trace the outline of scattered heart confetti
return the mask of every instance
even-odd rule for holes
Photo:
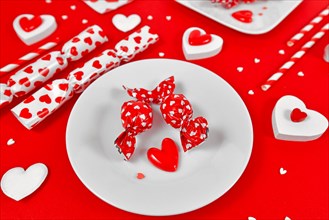
[[[285,53],[285,51],[283,50],[279,50],[279,54],[284,55]]]
[[[68,16],[67,15],[63,15],[61,16],[63,20],[67,20],[68,18]]]
[[[260,59],[259,58],[255,58],[254,61],[256,64],[260,62]]]
[[[72,5],[70,6],[71,10],[76,10],[76,5]]]
[[[303,77],[304,75],[305,74],[301,71],[300,70],[297,74],[298,76]]]
[[[250,95],[254,95],[254,91],[253,90],[249,90],[248,93]]]
[[[2,176],[1,183],[1,188],[4,194],[13,199],[18,201],[33,193],[36,189],[37,190],[44,181],[48,173],[48,169],[44,164],[40,163],[35,163],[37,164],[32,165],[26,170],[20,167],[16,167],[9,170]]]
[[[142,173],[137,173],[137,177],[136,175],[137,179],[144,179],[145,177],[146,176]]]
[[[245,69],[242,67],[237,67],[237,71],[240,72],[241,72]]]
[[[153,16],[151,15],[150,15],[146,18],[149,20],[153,20]]]
[[[166,20],[169,21],[170,21],[172,17],[170,16],[166,16]]]
[[[11,138],[11,140],[10,138],[7,142],[7,145],[10,146],[14,144],[15,144],[15,140]]]
[[[82,22],[82,24],[87,24],[88,22],[88,20],[87,19],[83,19]]]
[[[280,173],[281,175],[285,175],[287,172],[288,171],[283,168],[280,168]]]
[[[159,56],[162,57],[164,57],[165,54],[163,52],[159,52]]]
[[[252,217],[248,217],[248,220],[256,220],[256,218]]]

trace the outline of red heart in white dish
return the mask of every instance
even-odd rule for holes
[[[198,35],[202,38],[207,38],[207,34],[203,29],[196,27],[192,27],[188,29],[184,32],[183,39],[183,43],[182,41],[184,55],[187,60],[194,60],[206,58],[211,57],[217,55],[221,51],[223,44],[223,39],[217,35],[211,34],[210,33],[211,39],[209,43],[209,39],[196,39],[197,41],[196,45],[192,45],[190,44],[191,38],[195,38],[195,36],[190,36],[192,35],[196,35],[197,31],[199,32]]]
[[[84,2],[90,7],[97,12],[101,14],[103,14],[114,10],[132,1],[133,0],[81,0]]]
[[[307,141],[314,140],[318,138],[325,132],[328,127],[328,120],[321,114],[313,110],[307,109],[303,101],[294,96],[288,95],[279,99],[274,108],[272,115],[272,123],[274,134],[276,139],[284,140],[297,141]],[[307,117],[303,118],[303,120],[294,121],[290,118],[295,109],[299,109],[299,111],[304,113]]]
[[[51,15],[45,15],[35,16],[31,14],[23,14],[16,17],[13,23],[13,27],[19,38],[27,45],[31,45],[44,39],[52,34],[56,29],[57,28],[57,24],[55,18]]]

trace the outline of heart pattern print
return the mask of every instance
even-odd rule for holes
[[[27,45],[31,45],[40,41],[46,38],[52,34],[57,28],[57,24],[55,18],[51,15],[45,15],[35,16],[31,14],[23,14],[16,17],[13,23],[13,27],[16,33],[21,40]]]
[[[94,10],[99,13],[102,14],[110,12],[131,2],[133,0],[81,0]]]
[[[184,152],[185,152],[203,143],[208,137],[209,130],[207,121],[204,117],[200,117],[192,118],[193,114],[192,106],[185,96],[182,94],[174,94],[175,84],[173,75],[163,81],[154,89],[150,91],[146,89],[142,88],[137,88],[131,89],[124,87],[129,95],[134,98],[138,100],[143,101],[147,103],[151,103],[160,104],[160,110],[164,119],[166,123],[173,127],[173,128],[180,129],[180,134],[181,142]]]
[[[58,79],[36,91],[36,92],[14,108],[12,110],[13,113],[24,126],[29,129],[34,127],[62,106],[76,94],[83,92],[92,82],[110,70],[120,65],[121,62],[127,62],[134,58],[135,55],[142,52],[147,49],[149,45],[156,43],[158,40],[158,35],[150,33],[150,27],[144,26],[143,28],[133,33],[127,38],[117,43],[114,49],[107,49],[97,56],[93,58],[80,67],[70,72],[66,79]],[[73,39],[73,41],[78,41],[78,39]]]
[[[30,92],[37,87],[38,87],[58,73],[66,68],[69,62],[78,60],[98,47],[108,40],[103,31],[99,26],[95,25],[88,28],[64,44],[61,51],[53,51],[45,55],[33,63],[20,70],[10,77],[6,84],[0,84],[1,92],[0,103],[0,107],[10,103],[14,97],[20,97]]]

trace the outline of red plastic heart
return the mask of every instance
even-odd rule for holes
[[[168,138],[166,138],[162,141],[162,145],[161,149],[155,148],[150,148],[147,153],[148,158],[151,163],[155,166],[162,170],[169,172],[173,172],[177,170],[178,166],[178,160],[179,158],[178,149],[175,143],[172,139]]]
[[[237,11],[232,14],[232,17],[241,22],[246,23],[250,23],[254,20],[252,19],[253,13],[251,11],[247,10],[239,10],[241,11]]]
[[[212,41],[211,40],[212,38],[210,34],[200,34],[202,33],[198,30],[193,30],[190,34],[188,40],[190,45],[195,46],[203,45],[207,44]]]
[[[307,113],[306,113],[302,111],[298,108],[297,108],[293,109],[293,110],[290,115],[291,121],[296,122],[301,122],[305,120],[307,116]]]
[[[25,32],[30,32],[34,30],[39,27],[42,23],[42,18],[39,16],[34,16],[33,18],[29,19],[26,17],[21,18],[19,21],[19,23],[22,28]]]

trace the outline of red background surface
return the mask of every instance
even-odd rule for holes
[[[137,0],[117,10],[104,15],[98,14],[80,0],[53,0],[51,4],[37,0],[0,0],[0,67],[5,65],[44,43],[44,41],[29,47],[19,40],[12,27],[12,23],[15,17],[23,13],[40,14],[52,14],[57,18],[58,26],[57,32],[47,39],[57,36],[67,40],[92,24],[99,24],[109,36],[110,42],[100,48],[96,53],[103,49],[110,47],[129,34],[118,31],[111,22],[112,17],[117,13],[128,15],[135,13],[140,15],[142,19],[140,26],[149,24],[160,37],[160,41],[142,54],[138,55],[135,60],[159,57],[158,53],[163,52],[166,58],[185,60],[182,52],[181,39],[185,30],[192,26],[198,26],[210,33],[220,35],[224,40],[224,47],[221,53],[215,57],[193,62],[215,72],[233,86],[245,102],[250,112],[254,128],[254,140],[253,151],[247,168],[235,186],[219,199],[203,208],[183,215],[169,217],[173,219],[246,219],[250,216],[260,219],[283,219],[287,216],[291,219],[329,219],[328,188],[328,152],[329,138],[328,131],[318,140],[303,143],[282,141],[273,138],[271,123],[271,112],[277,100],[284,95],[290,94],[300,98],[311,108],[329,117],[328,98],[329,65],[323,61],[324,48],[329,42],[328,34],[315,45],[300,62],[269,91],[265,93],[259,90],[260,84],[289,58],[306,39],[290,50],[285,45],[286,41],[329,4],[327,0],[320,0],[305,1],[276,28],[269,33],[257,36],[243,34],[225,27],[170,0]],[[98,199],[82,184],[73,171],[67,156],[65,142],[65,131],[70,112],[78,96],[72,100],[30,132],[22,126],[10,112],[10,108],[19,103],[23,99],[17,99],[10,105],[0,110],[0,173],[1,177],[8,169],[18,166],[26,168],[39,161],[47,165],[49,174],[45,182],[35,193],[19,202],[14,201],[0,192],[0,219],[142,219],[153,218],[132,214],[115,208]],[[63,77],[77,66],[77,62],[55,77]],[[11,137],[17,142],[11,146],[6,144]],[[281,167],[287,170],[287,174],[281,176],[279,172]],[[241,74],[235,69],[239,66],[245,67]],[[304,71],[305,77],[296,76],[299,71]],[[278,53],[279,49],[285,49],[285,56]],[[255,95],[247,95],[250,89],[255,90]],[[78,8],[74,11],[69,8],[73,3]],[[67,20],[62,20],[61,15],[69,15]],[[170,22],[165,19],[167,15],[173,16]],[[254,58],[258,58],[262,61],[255,65]],[[147,15],[152,15],[154,20],[147,20]],[[82,24],[82,19],[87,19],[89,24]],[[2,76],[0,81],[5,82],[8,77]],[[83,62],[89,59],[91,55],[78,62]],[[215,99],[217,94],[208,94]],[[309,36],[321,27],[318,26]],[[321,23],[328,22],[328,18]]]

